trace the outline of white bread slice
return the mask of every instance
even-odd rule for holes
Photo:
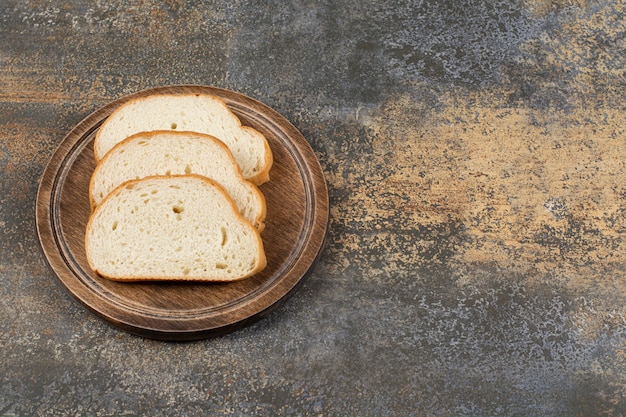
[[[211,136],[193,132],[151,131],[136,134],[115,145],[98,164],[92,175],[89,188],[90,199],[92,210],[116,187],[129,180],[158,175],[181,175],[193,173],[208,177],[219,183],[234,200],[240,213],[260,231],[263,231],[266,212],[266,203],[263,195],[255,185],[244,179],[237,164],[226,146],[220,141]]]
[[[208,134],[224,142],[229,148],[240,167],[244,178],[258,185],[269,180],[269,173],[273,160],[271,150],[265,137],[259,131],[247,126],[242,126],[237,116],[231,112],[222,100],[211,95],[195,93],[196,94],[155,94],[130,100],[119,107],[106,119],[96,134],[94,146],[96,163],[117,143],[132,135],[143,131],[164,130],[191,131]]]
[[[120,281],[163,280],[232,281],[255,275],[267,265],[260,233],[238,213],[234,203],[219,184],[202,176],[192,174],[177,176],[157,176],[126,182],[109,194],[105,199],[92,213],[86,228],[85,241],[87,259],[91,268],[103,277]]]

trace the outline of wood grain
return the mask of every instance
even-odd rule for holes
[[[324,244],[329,220],[328,190],[318,160],[303,136],[290,123],[274,110],[251,98],[226,90],[203,86],[184,85],[162,87],[143,91],[121,98],[97,110],[77,125],[64,139],[52,157],[42,177],[37,198],[37,226],[41,245],[51,268],[73,297],[99,316],[118,327],[146,337],[170,340],[191,340],[224,334],[266,316],[287,300],[314,264]],[[262,235],[268,263],[265,270],[249,279],[230,283],[158,282],[122,283],[103,279],[92,272],[88,266],[84,248],[85,227],[90,213],[88,194],[89,180],[94,169],[93,140],[98,127],[118,106],[133,98],[154,93],[187,93],[192,92],[208,93],[221,97],[245,125],[252,126],[266,136],[274,156],[274,164],[270,173],[270,181],[260,187],[267,201],[266,227]]]

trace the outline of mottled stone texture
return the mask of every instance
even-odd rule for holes
[[[0,416],[124,415],[247,416],[626,416],[626,75],[626,20],[624,2],[583,0],[337,1],[36,1],[3,0],[0,4],[0,231]],[[284,308],[248,328],[217,339],[181,344],[145,340],[114,329],[75,303],[57,283],[41,255],[35,230],[34,207],[38,180],[54,148],[77,122],[107,101],[144,88],[177,83],[196,83],[233,89],[263,101],[284,115],[305,135],[319,157],[329,185],[332,209],[329,242],[313,274]]]

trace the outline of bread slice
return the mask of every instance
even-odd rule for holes
[[[89,189],[92,210],[116,187],[129,180],[158,175],[180,175],[194,173],[210,178],[222,185],[236,203],[240,214],[252,223],[259,231],[263,231],[266,212],[266,203],[263,195],[255,185],[244,179],[237,164],[226,146],[220,141],[209,135],[192,132],[155,131],[138,133],[115,145],[101,160],[92,174]]]
[[[231,281],[253,276],[267,265],[260,233],[239,214],[234,203],[219,184],[205,177],[193,174],[177,176],[157,176],[126,182],[109,194],[101,204],[92,212],[86,228],[85,241],[87,259],[91,268],[103,277],[120,281],[164,280]]]
[[[257,186],[269,180],[269,173],[273,160],[271,150],[265,137],[259,131],[247,126],[242,126],[237,116],[233,114],[222,100],[209,94],[155,94],[130,100],[119,107],[105,120],[96,134],[94,145],[95,158],[98,162],[115,145],[133,134],[145,131],[163,130],[192,131],[211,135],[226,143],[240,167],[245,178]]]

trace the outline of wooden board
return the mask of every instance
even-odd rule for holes
[[[276,309],[291,295],[314,264],[322,249],[327,232],[329,215],[328,192],[323,174],[316,156],[303,136],[282,116],[262,103],[237,93],[212,87],[187,85],[162,87],[143,91],[124,97],[100,108],[82,121],[64,138],[44,171],[38,190],[36,214],[39,239],[46,258],[61,284],[80,302],[92,311],[112,324],[129,332],[152,338],[170,340],[194,340],[227,333],[263,317]],[[88,184],[94,168],[93,139],[101,123],[119,106],[130,99],[155,93],[191,93],[207,93],[219,96],[240,119],[242,124],[254,127],[266,136],[274,156],[274,164],[270,173],[270,181],[260,186],[267,202],[266,227],[262,235],[268,263],[264,271],[248,279],[231,283],[157,282],[133,283],[114,282],[97,276],[88,268],[84,248],[84,234],[89,215]]]

